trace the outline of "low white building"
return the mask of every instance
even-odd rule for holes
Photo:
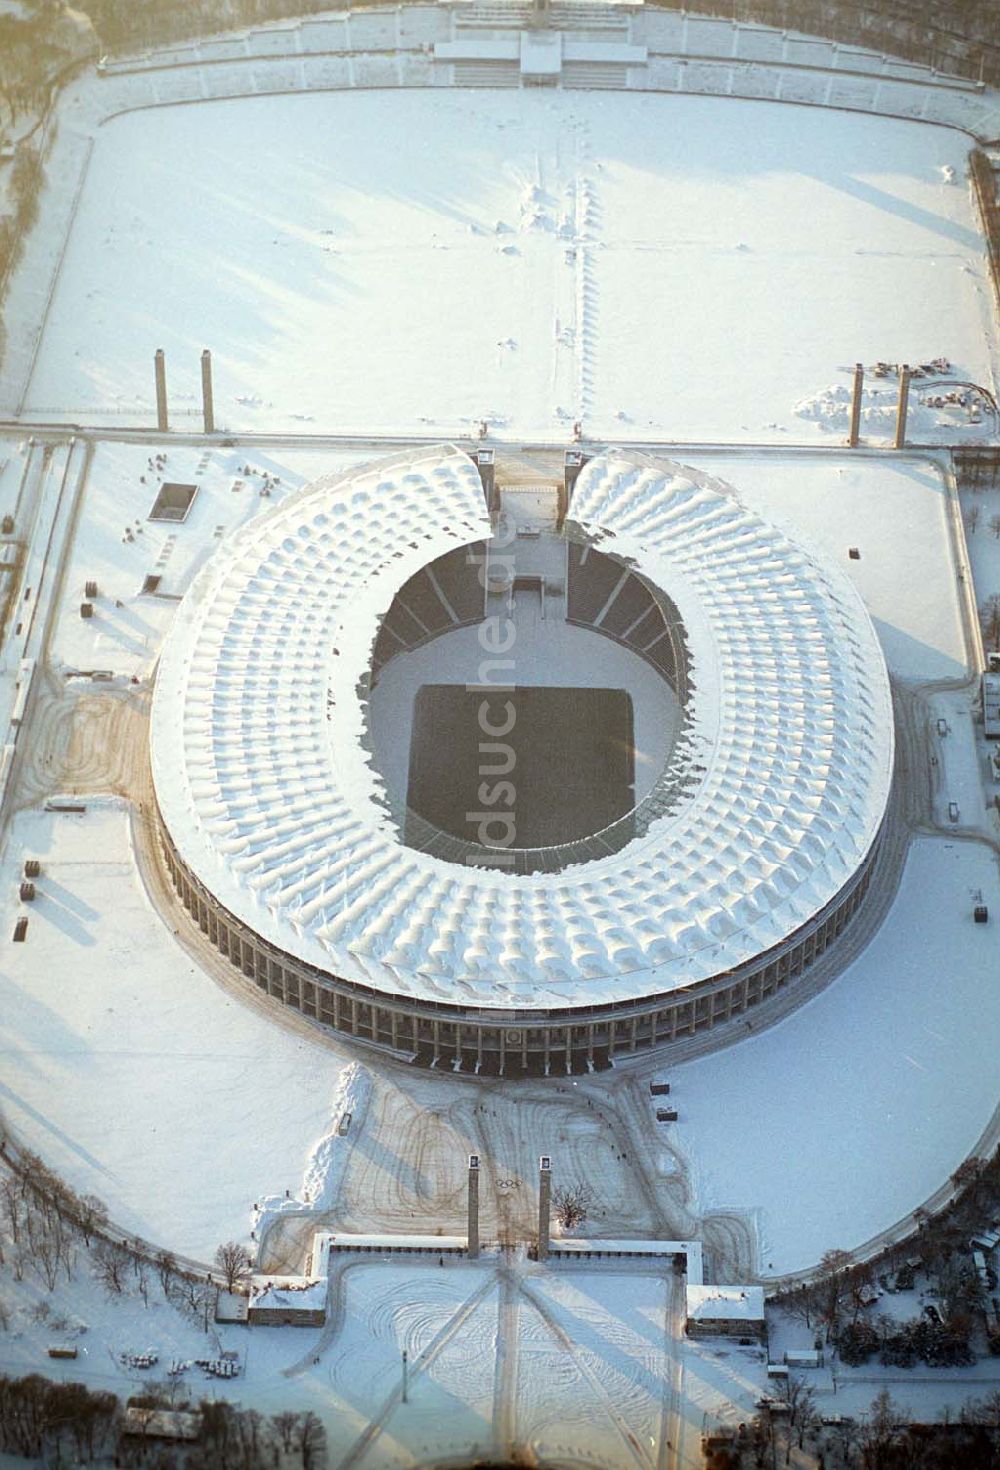
[[[330,1244],[330,1236],[319,1232],[314,1237],[303,1275],[256,1274],[251,1277],[247,1319],[249,1325],[282,1325],[321,1326],[325,1323],[328,1291],[328,1264]]]
[[[763,1338],[765,1332],[764,1293],[762,1287],[718,1284],[701,1285],[689,1284],[686,1291],[686,1333],[692,1336],[704,1336],[715,1335]]]

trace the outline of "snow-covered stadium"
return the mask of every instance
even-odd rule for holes
[[[256,986],[323,1023],[417,1061],[466,1072],[547,1074],[607,1066],[616,1054],[678,1041],[737,1018],[794,983],[842,932],[863,901],[887,819],[893,766],[892,707],[883,653],[854,584],[744,505],[733,488],[673,462],[610,448],[556,482],[519,477],[443,444],[321,479],[224,542],[183,601],[160,660],[152,722],[152,764],[164,854],[178,895],[212,943]]]

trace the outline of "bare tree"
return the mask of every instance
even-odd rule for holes
[[[286,1453],[291,1453],[293,1437],[298,1417],[294,1412],[284,1411],[271,1416],[271,1423],[280,1440],[282,1448]]]
[[[101,1241],[93,1252],[93,1273],[109,1295],[121,1295],[125,1290],[132,1256],[125,1246],[117,1242],[109,1242]]]
[[[148,1309],[149,1301],[149,1293],[150,1279],[148,1263],[142,1258],[137,1257],[135,1266],[138,1289],[144,1305]]]
[[[75,1215],[86,1244],[89,1249],[91,1242],[91,1237],[96,1230],[107,1224],[108,1218],[108,1211],[106,1205],[96,1196],[88,1194],[78,1197]]]
[[[174,1283],[174,1278],[177,1273],[177,1263],[174,1255],[170,1250],[165,1250],[158,1255],[156,1262],[156,1267],[160,1285],[165,1297],[169,1297]]]
[[[585,1184],[578,1183],[570,1186],[562,1186],[553,1191],[552,1201],[555,1218],[563,1229],[572,1229],[580,1225],[586,1220],[592,1195],[590,1188]]]
[[[816,1283],[818,1298],[818,1318],[825,1326],[828,1339],[835,1335],[846,1290],[848,1269],[851,1264],[851,1256],[841,1249],[831,1249],[824,1253],[820,1262],[820,1276]]]
[[[861,1309],[870,1303],[874,1276],[872,1266],[866,1262],[850,1267],[846,1273],[846,1292],[852,1308],[852,1322],[856,1322]]]
[[[33,1239],[31,1245],[31,1259],[40,1277],[49,1291],[54,1289],[58,1275],[61,1257],[57,1239],[53,1234],[43,1229]]]
[[[240,1242],[230,1241],[218,1246],[214,1259],[216,1265],[224,1276],[227,1290],[232,1293],[247,1276],[251,1262],[246,1248]]]
[[[303,1470],[318,1470],[326,1464],[326,1438],[323,1424],[315,1413],[308,1411],[298,1417],[294,1434],[294,1447],[300,1453]]]
[[[19,1180],[13,1176],[5,1175],[0,1181],[0,1214],[5,1222],[12,1241],[16,1246],[20,1241],[20,1236],[25,1210],[23,1190]]]
[[[968,1399],[962,1409],[962,1419],[970,1423],[983,1424],[995,1431],[1000,1431],[1000,1390],[994,1390],[982,1399]]]
[[[872,1470],[880,1470],[888,1461],[891,1449],[906,1421],[900,1407],[891,1397],[887,1389],[883,1389],[876,1396],[863,1422],[860,1438],[865,1464]]]
[[[990,517],[989,526],[995,537],[1000,538],[1000,514],[995,514]]]
[[[853,1418],[843,1416],[839,1423],[831,1427],[830,1434],[838,1453],[839,1464],[844,1467],[854,1465],[854,1450],[858,1442],[859,1432],[859,1427]]]
[[[818,1313],[818,1292],[814,1283],[803,1282],[780,1295],[777,1300],[782,1310],[794,1319],[801,1320],[810,1330]]]
[[[974,1204],[978,1193],[977,1186],[980,1180],[984,1165],[984,1161],[978,1157],[972,1156],[962,1161],[951,1174],[950,1178],[957,1194],[967,1190]]]
[[[981,511],[981,507],[977,502],[973,502],[968,508],[965,514],[965,524],[967,529],[970,534],[974,534],[980,521]]]
[[[992,593],[979,608],[980,619],[985,642],[994,649],[1000,649],[1000,593]]]
[[[215,1292],[211,1284],[200,1280],[193,1280],[184,1276],[176,1276],[174,1303],[207,1333]]]

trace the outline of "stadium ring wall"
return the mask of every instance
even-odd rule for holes
[[[512,1011],[503,1016],[435,1002],[406,1002],[308,966],[277,949],[231,915],[182,862],[158,814],[160,842],[168,874],[182,904],[205,936],[239,973],[272,998],[358,1042],[377,1045],[408,1061],[482,1075],[545,1075],[596,1070],[611,1066],[615,1059],[649,1048],[664,1049],[727,1023],[768,1001],[799,979],[831,947],[862,906],[882,847],[885,823],[861,868],[831,904],[796,934],[749,965],[686,989],[653,996],[639,1003],[620,1002],[584,1009]]]

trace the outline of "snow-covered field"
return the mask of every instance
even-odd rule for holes
[[[972,894],[981,889],[992,914],[1000,911],[1000,886],[994,854],[978,843],[921,838],[911,850],[899,895],[884,925],[857,961],[829,988],[777,1026],[730,1049],[671,1069],[672,1097],[681,1113],[674,1138],[691,1165],[699,1207],[755,1206],[760,1210],[761,1268],[766,1276],[803,1268],[817,1262],[826,1249],[855,1247],[900,1219],[942,1186],[988,1125],[997,1103],[996,1055],[1000,1044],[1000,992],[994,982],[995,930],[972,922]]]
[[[802,400],[846,382],[852,364],[949,357],[959,377],[993,386],[987,335],[989,297],[983,248],[965,178],[966,139],[957,131],[819,109],[726,99],[564,92],[446,91],[276,96],[126,114],[100,129],[29,391],[26,407],[34,417],[152,421],[152,351],[165,348],[173,416],[181,426],[198,420],[200,348],[215,353],[217,420],[228,427],[460,433],[485,420],[506,439],[566,435],[575,420],[594,436],[701,440],[822,438],[823,430],[797,412]]]
[[[0,897],[3,948],[0,960],[0,1106],[14,1133],[78,1189],[103,1198],[116,1224],[175,1250],[208,1259],[221,1239],[248,1237],[252,1204],[265,1193],[298,1192],[313,1145],[331,1130],[339,1078],[349,1058],[336,1047],[293,1032],[232,996],[190,962],[154,912],[134,868],[125,806],[116,800],[89,800],[84,815],[26,812],[16,817],[6,848]],[[28,854],[43,863],[34,904],[17,903],[17,877]],[[17,913],[29,914],[28,938],[22,946],[7,942]]]

